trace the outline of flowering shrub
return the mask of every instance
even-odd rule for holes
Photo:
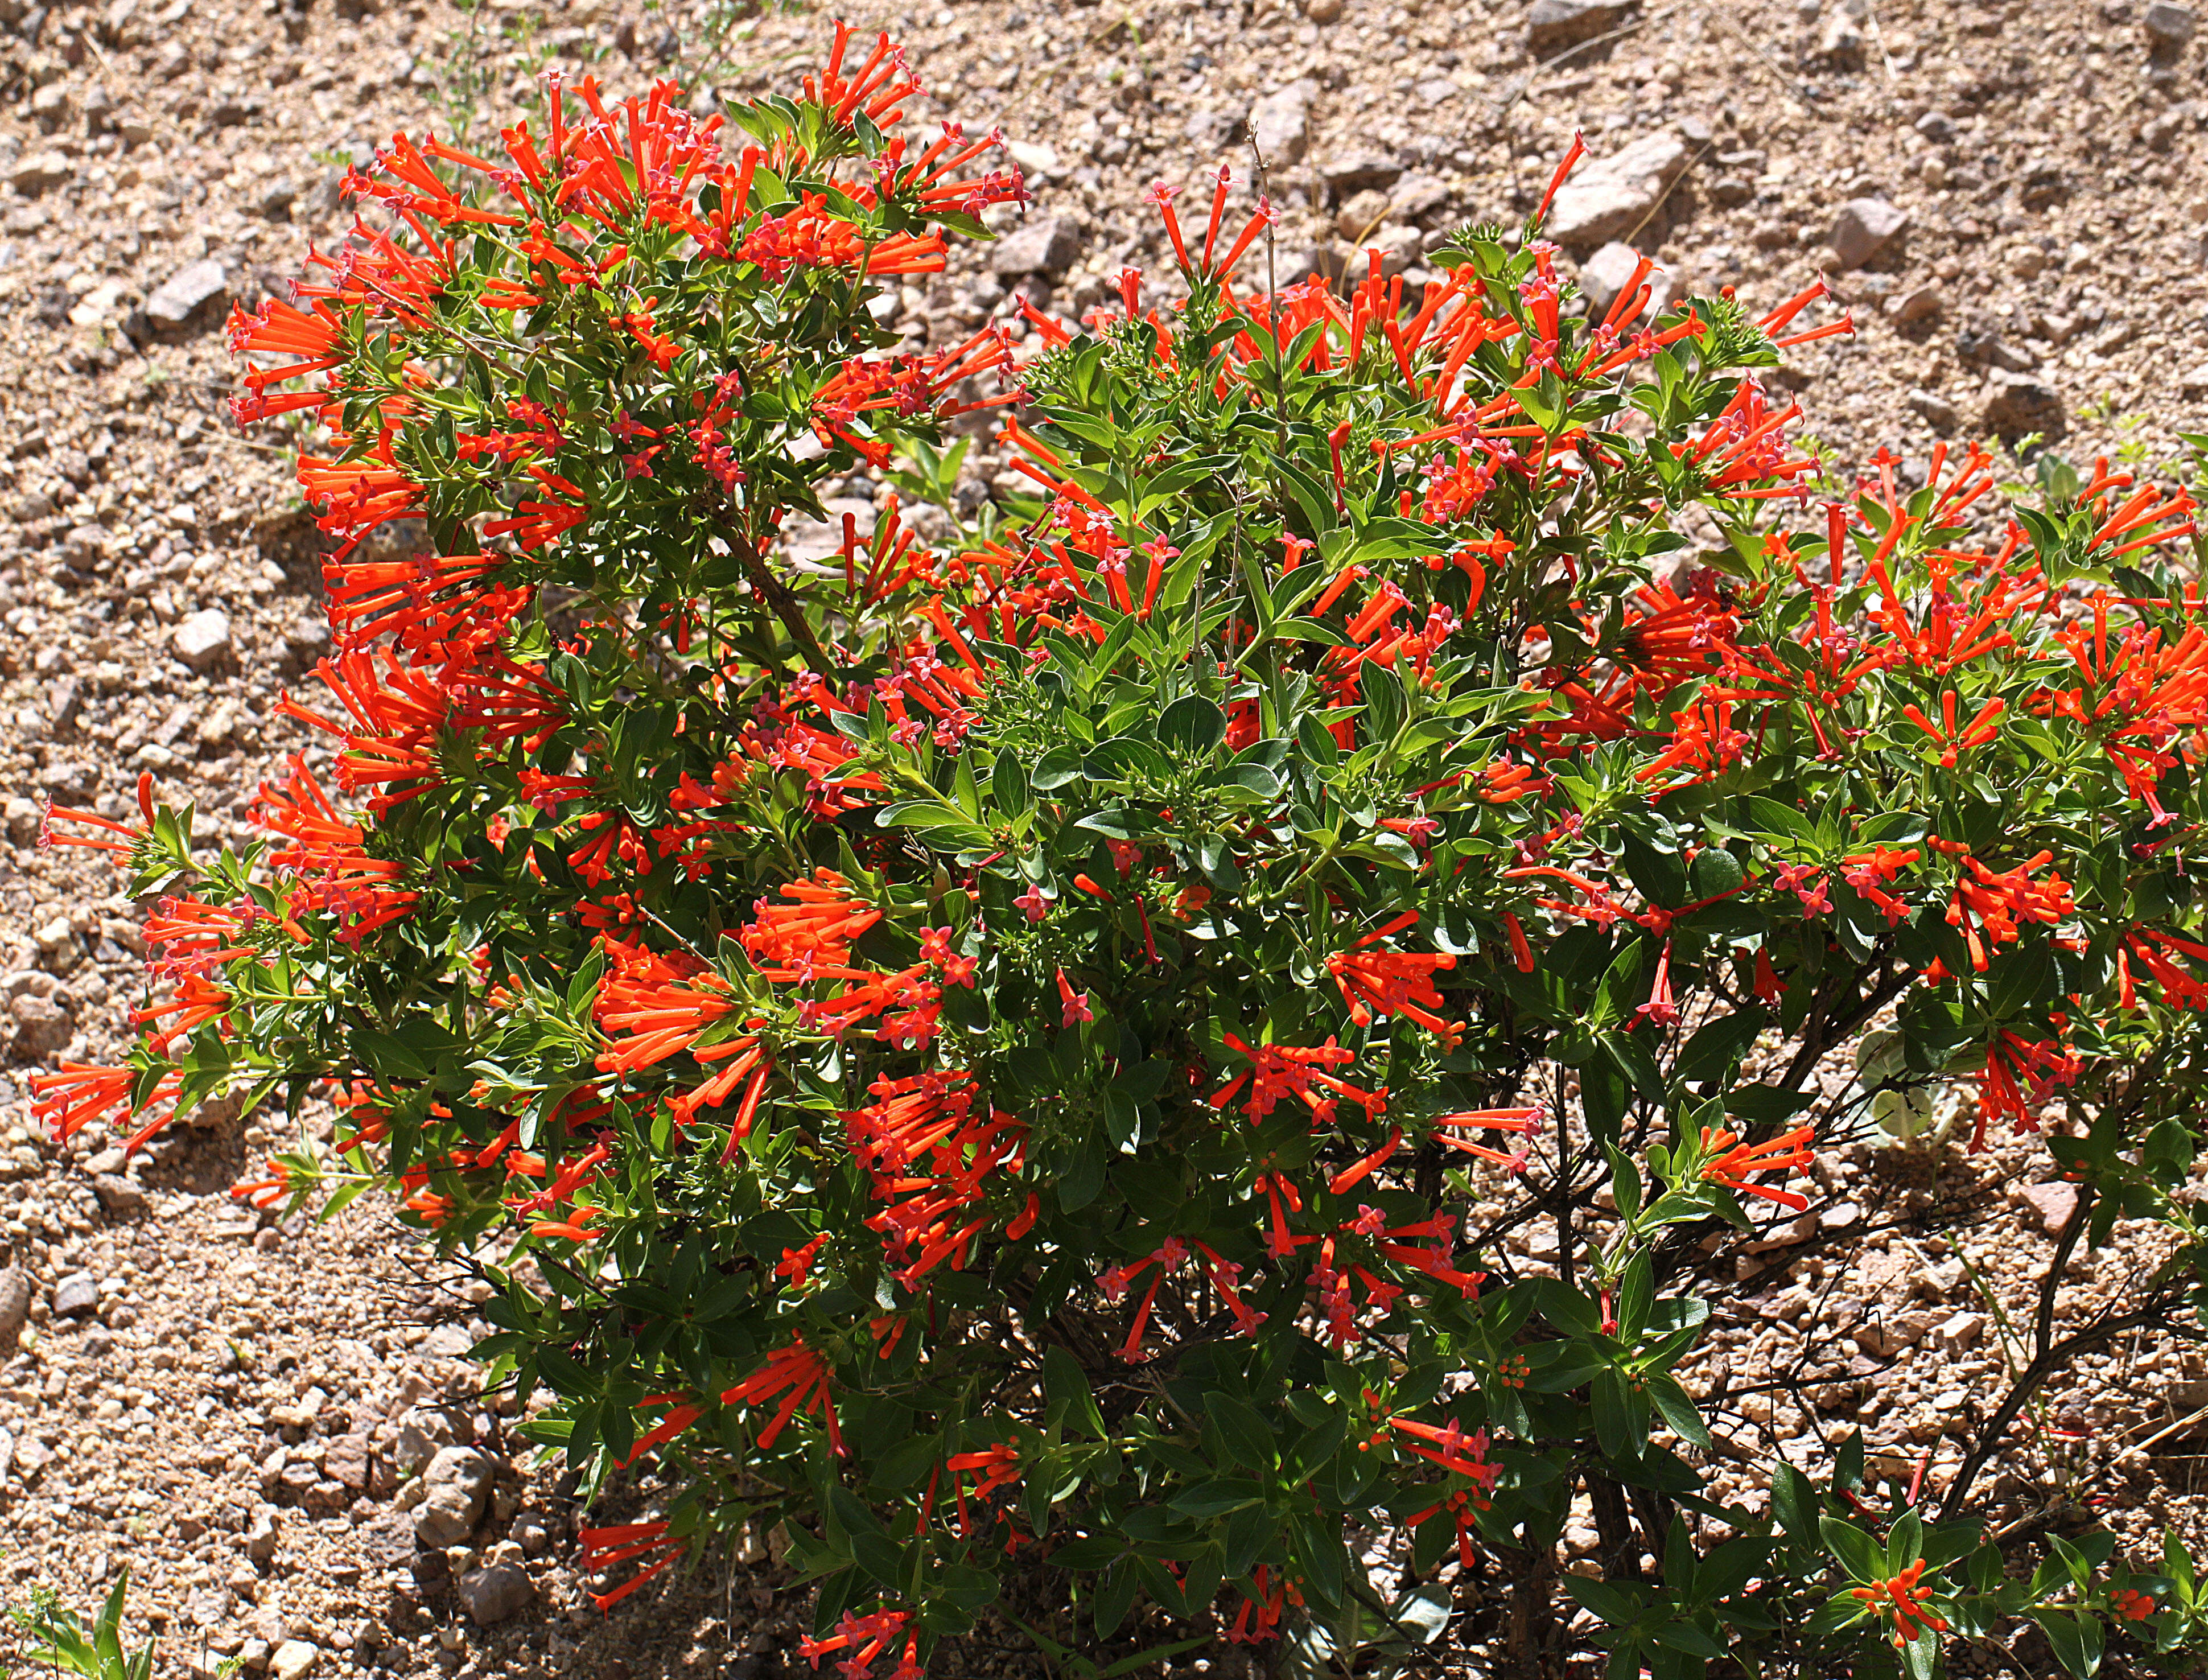
[[[1931,1673],[1948,1641],[2038,1626],[2072,1672],[2090,1672],[2106,1640],[2198,1644],[2190,1569],[2130,1569],[2091,1535],[2014,1580],[1976,1520],[1978,1471],[2032,1389],[2092,1340],[2198,1309],[2208,1251],[2189,1196],[2208,942],[2185,869],[2208,807],[2193,767],[2208,719],[2208,629],[2157,549],[2191,531],[2191,503],[2106,471],[2010,522],[1987,519],[1989,459],[1941,448],[1914,480],[1883,454],[1851,497],[1822,502],[1762,370],[1846,322],[1699,297],[1652,322],[1646,265],[1603,320],[1583,318],[1538,230],[1466,229],[1419,298],[1394,279],[1263,290],[1267,214],[1230,229],[1225,179],[1187,219],[1158,192],[1181,284],[1162,298],[1135,272],[1080,337],[1035,315],[1028,357],[999,329],[924,354],[891,353],[865,307],[874,277],[927,272],[1021,184],[961,136],[891,138],[911,81],[885,40],[863,62],[843,30],[824,74],[737,112],[734,149],[664,87],[610,106],[588,81],[488,158],[398,140],[352,187],[386,209],[287,303],[233,318],[247,419],[306,410],[333,438],[300,474],[331,535],[328,698],[283,703],[335,748],[261,792],[261,843],[205,861],[182,813],[147,804],[143,825],[57,811],[57,838],[110,849],[160,901],[144,1040],[131,1063],[39,1082],[57,1131],[123,1117],[141,1139],[216,1092],[342,1106],[335,1147],[285,1155],[244,1193],[266,1203],[383,1186],[452,1250],[489,1253],[489,1374],[532,1403],[529,1431],[592,1476],[656,1461],[674,1490],[663,1516],[585,1532],[609,1605],[718,1533],[780,1523],[819,1602],[807,1657],[906,1677],[993,1604],[1059,1657],[1288,1636],[1304,1659],[1450,1636],[1527,1667],[1604,1649],[1611,1672]],[[2145,1296],[2061,1343],[2049,1339],[1960,1467],[1881,1485],[1855,1436],[1810,1473],[1779,1460],[1748,1504],[1708,1497],[1709,1431],[1682,1377],[1745,1234],[1809,1205],[1793,1179],[1863,1117],[1823,1095],[1818,1071],[1892,1018],[1882,1091],[1967,1090],[1976,1136],[2034,1128],[2080,1196],[2062,1253],[2126,1215],[2163,1221],[2175,1253]],[[987,541],[938,555],[885,513],[825,565],[787,561],[776,537],[827,480],[885,466],[973,403],[1017,402],[1004,431],[1036,495]],[[1553,1547],[1581,1491],[1602,1530],[1607,1578],[1558,1577]],[[1350,1533],[1411,1536],[1403,1581],[1377,1587]],[[362,539],[395,519],[426,520],[430,553],[383,559]],[[1005,1573],[1041,1569],[1068,1583],[1029,1623]],[[1724,543],[1681,570],[1687,508],[1713,516]],[[1550,1266],[1503,1246],[1535,1225],[1555,1235]],[[1455,1606],[1447,1561],[1500,1587]]]

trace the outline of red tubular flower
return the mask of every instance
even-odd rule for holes
[[[840,1457],[844,1452],[830,1394],[827,1368],[818,1354],[801,1343],[795,1341],[771,1355],[759,1371],[722,1393],[723,1404],[760,1405],[777,1395],[783,1396],[772,1419],[757,1437],[761,1450],[771,1449],[792,1417],[801,1410],[822,1419],[832,1449]]]
[[[156,817],[152,798],[153,781],[151,772],[141,772],[136,795],[142,826],[135,828],[95,813],[72,810],[49,804],[39,835],[39,847],[71,847],[111,852],[127,863],[140,843],[149,836]],[[99,832],[123,837],[115,840],[56,831],[57,822],[71,824]]]
[[[1430,1123],[1437,1129],[1435,1142],[1500,1166],[1514,1174],[1523,1170],[1528,1161],[1524,1151],[1509,1155],[1451,1133],[1455,1131],[1496,1131],[1521,1133],[1533,1132],[1546,1122],[1545,1110],[1537,1106],[1456,1112],[1437,1115]]]
[[[1251,1070],[1235,1077],[1209,1098],[1212,1107],[1223,1109],[1246,1082],[1250,1087],[1246,1109],[1253,1122],[1262,1121],[1286,1095],[1312,1101],[1311,1087],[1325,1069],[1346,1066],[1355,1061],[1354,1053],[1337,1044],[1331,1036],[1324,1046],[1306,1047],[1269,1044],[1253,1047],[1233,1034],[1224,1035],[1223,1043],[1252,1062]]]
[[[669,1536],[669,1524],[664,1520],[584,1528],[579,1531],[580,1545],[579,1570],[585,1575],[597,1574],[626,1562],[661,1552],[659,1558],[626,1583],[607,1593],[591,1595],[600,1611],[607,1611],[639,1588],[681,1556],[687,1542]]]
[[[369,808],[378,818],[442,780],[436,749],[449,710],[449,696],[436,677],[388,655],[363,651],[320,661],[316,672],[353,721],[351,728],[285,698],[275,710],[339,738],[345,744],[338,760],[338,784],[347,791],[381,784],[383,789],[369,801]]]
[[[64,1142],[93,1121],[151,1114],[154,1117],[132,1137],[127,1147],[132,1153],[167,1124],[182,1077],[175,1071],[153,1072],[135,1068],[93,1066],[64,1060],[57,1072],[32,1075],[28,1082],[33,1095],[33,1118],[47,1127],[57,1143]]]
[[[817,869],[809,881],[794,883],[779,889],[788,904],[776,904],[763,897],[755,902],[753,921],[741,931],[741,942],[768,980],[782,982],[801,981],[823,974],[849,973],[850,944],[882,919],[882,913],[853,898],[849,879],[824,867]]]
[[[1022,1479],[1021,1456],[1015,1443],[1006,1441],[983,1450],[951,1455],[945,1461],[945,1467],[955,1473],[976,1474],[977,1479],[972,1491],[976,1499],[986,1498],[999,1487],[1017,1485]]]
[[[1923,1630],[1945,1633],[1950,1624],[1923,1607],[1936,1590],[1932,1583],[1919,1584],[1926,1563],[1920,1558],[1891,1578],[1852,1589],[1852,1595],[1882,1617],[1891,1617],[1893,1627],[1893,1641],[1898,1648],[1911,1645]]]
[[[1805,1170],[1815,1158],[1809,1146],[1815,1137],[1811,1127],[1797,1128],[1766,1143],[1751,1145],[1742,1142],[1737,1133],[1704,1127],[1701,1137],[1706,1159],[1701,1173],[1703,1179],[1772,1202],[1798,1214],[1809,1205],[1807,1197],[1791,1191],[1748,1182],[1749,1177],[1759,1173]]]
[[[1584,135],[1575,129],[1570,146],[1561,160],[1529,224],[1537,227],[1543,224],[1554,199],[1570,171],[1587,153]]]
[[[1447,1042],[1454,1043],[1464,1029],[1464,1023],[1448,1021],[1433,1012],[1445,1004],[1433,983],[1433,974],[1455,967],[1454,955],[1362,950],[1329,956],[1327,964],[1357,1026],[1369,1025],[1376,1017],[1393,1014],[1417,1023]]]

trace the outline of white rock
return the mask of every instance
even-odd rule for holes
[[[230,291],[227,273],[220,263],[211,258],[191,263],[171,276],[147,299],[145,315],[157,330],[176,332],[211,314]]]
[[[1576,247],[1599,244],[1629,235],[1653,212],[1670,184],[1686,167],[1690,156],[1685,141],[1675,133],[1665,132],[1642,137],[1610,157],[1583,164],[1558,189],[1543,232],[1558,244]]]
[[[1975,1312],[1964,1311],[1956,1313],[1941,1323],[1935,1334],[1943,1352],[1951,1357],[1958,1357],[1979,1345],[1987,1327],[1985,1317]]]
[[[322,1655],[318,1647],[309,1642],[299,1640],[286,1640],[274,1650],[269,1663],[269,1671],[275,1680],[304,1680],[316,1671]]]
[[[1311,106],[1318,89],[1315,81],[1302,78],[1263,97],[1252,109],[1249,123],[1252,138],[1269,166],[1300,162],[1309,145]]]
[[[1031,219],[1000,239],[990,252],[991,268],[999,276],[1009,278],[1037,273],[1059,273],[1072,263],[1081,252],[1081,239],[1077,225],[1071,219],[1060,216],[1046,216]]]
[[[11,185],[27,196],[34,196],[69,182],[75,174],[75,165],[68,156],[57,151],[42,151],[27,155],[16,161],[8,174]]]
[[[231,630],[229,616],[218,608],[207,608],[189,616],[177,626],[171,640],[177,657],[195,671],[205,671],[220,662],[230,651]]]

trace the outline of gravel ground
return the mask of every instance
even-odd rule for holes
[[[281,754],[311,748],[270,706],[326,650],[313,539],[277,445],[228,426],[222,311],[270,292],[348,225],[337,181],[393,129],[511,121],[543,63],[590,69],[621,92],[669,72],[743,93],[780,85],[820,52],[826,19],[804,8],[748,19],[495,0],[477,14],[366,0],[120,0],[99,7],[0,3],[0,1598],[48,1586],[80,1605],[128,1567],[135,1626],[163,1634],[163,1674],[209,1671],[227,1655],[271,1672],[774,1676],[789,1671],[799,1605],[765,1549],[598,1617],[574,1575],[573,1502],[507,1449],[507,1420],[470,1395],[468,1289],[368,1207],[308,1227],[241,1212],[224,1191],[279,1140],[235,1121],[182,1134],[129,1166],[103,1137],[55,1152],[30,1127],[21,1082],[41,1065],[114,1053],[135,994],[139,909],[81,855],[36,849],[45,800],[122,812],[140,769],[198,802],[203,838],[242,834],[244,801]],[[902,33],[942,114],[1004,127],[1040,201],[1017,237],[903,294],[895,322],[915,339],[971,327],[1020,291],[1063,315],[1095,306],[1121,266],[1159,256],[1142,189],[1263,155],[1283,219],[1279,281],[1377,249],[1415,278],[1431,236],[1466,219],[1529,209],[1575,127],[1596,154],[1553,229],[1599,291],[1623,239],[1655,252],[1677,285],[1776,302],[1827,271],[1861,333],[1808,347],[1789,376],[1839,463],[1982,434],[2060,435],[2062,452],[2165,470],[2208,395],[2208,29],[2174,4],[1623,4],[1607,0],[1085,4],[982,0],[904,14],[869,2],[849,15]],[[1843,1153],[1823,1165],[1826,1203],[1738,1265],[1749,1282],[1698,1378],[1739,1454],[1807,1448],[1861,1423],[1877,1464],[1907,1474],[1928,1449],[1935,1486],[1959,1455],[1942,1427],[1993,1405],[2068,1193],[2020,1146],[1974,1158],[1937,1146]],[[2207,1556],[2208,1368],[2170,1338],[2145,1333],[2082,1360],[1990,1475],[2019,1534],[2100,1513],[2134,1542],[2171,1521]],[[2114,1248],[2072,1262],[2062,1323],[2121,1296],[2153,1239],[2120,1229]],[[1004,463],[983,441],[962,494],[983,496]],[[968,1672],[1031,1671],[977,1642]],[[1959,1209],[1970,1222],[1953,1239],[1911,1233]]]

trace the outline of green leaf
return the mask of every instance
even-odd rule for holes
[[[1061,1345],[1052,1344],[1046,1349],[1043,1364],[1044,1388],[1053,1420],[1069,1419],[1098,1439],[1108,1439],[1108,1433],[1085,1373],[1072,1353]]]
[[[1047,751],[1037,762],[1029,777],[1031,784],[1036,790],[1047,792],[1081,780],[1083,776],[1083,754],[1081,747],[1071,743],[1062,742]]]
[[[1819,1531],[1827,1549],[1854,1581],[1868,1586],[1883,1578],[1884,1550],[1862,1528],[1833,1515],[1825,1515],[1820,1518]]]
[[[1601,1335],[1602,1317],[1598,1304],[1576,1288],[1557,1278],[1537,1277],[1526,1280],[1520,1287],[1533,1296],[1536,1311],[1551,1323],[1566,1334],[1592,1340]]]
[[[1261,1471],[1272,1465],[1277,1434],[1255,1409],[1244,1401],[1217,1389],[1205,1395],[1206,1410],[1239,1464]]]
[[[2099,1618],[2083,1608],[2070,1611],[2043,1607],[2028,1612],[2046,1636],[2063,1671],[2081,1680],[2088,1680],[2097,1672],[2103,1657],[2103,1633]]]
[[[1711,1435],[1685,1389],[1667,1372],[1653,1371],[1643,1374],[1643,1388],[1656,1411],[1681,1438],[1705,1449],[1711,1444]]]
[[[1208,756],[1224,739],[1227,723],[1225,712],[1211,699],[1198,694],[1187,694],[1175,700],[1161,714],[1157,732],[1158,742],[1168,750],[1196,756]]]

